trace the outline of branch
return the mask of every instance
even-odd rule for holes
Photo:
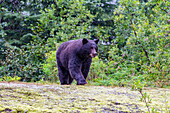
[[[148,109],[148,112],[150,113],[150,111],[148,103],[147,104],[146,98],[143,93],[141,89],[140,91],[139,91],[142,96],[144,99],[146,105]]]
[[[149,62],[150,62],[149,58],[148,53],[143,46],[140,46],[143,50],[145,52],[145,56],[146,56]],[[138,44],[142,44],[139,42],[138,40]]]
[[[146,56],[149,62],[150,62],[149,58],[148,53],[144,47],[140,45],[140,46],[143,50],[145,52],[145,56]],[[134,29],[134,28],[131,29],[134,31],[135,37],[137,37],[137,34],[135,30]],[[142,44],[138,41],[137,42],[138,44]],[[132,19],[131,21],[131,26],[132,24]]]
[[[168,12],[168,11],[164,9],[160,8],[162,10],[166,12],[167,14]]]
[[[168,11],[160,7],[159,6],[160,9],[167,13],[168,13]],[[160,5],[158,3],[155,5]]]

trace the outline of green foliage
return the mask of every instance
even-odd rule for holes
[[[46,82],[47,81],[55,82],[59,83],[58,72],[57,66],[56,55],[56,51],[50,51],[50,52],[46,54],[46,62],[42,64],[44,66],[42,66],[44,74],[45,74],[43,78]],[[56,44],[56,48],[58,48],[58,44]]]
[[[23,46],[20,48],[13,48],[9,46],[6,50],[2,51],[4,52],[2,53],[6,55],[6,59],[4,60],[0,60],[0,62],[2,66],[0,69],[0,77],[6,76],[10,76],[12,77],[16,76],[21,77],[21,80],[24,81],[36,81],[41,79],[43,75],[42,68],[41,70],[41,65],[44,61],[44,55],[46,52],[45,46],[42,46],[42,43],[39,41],[41,40],[33,39],[35,40],[30,43],[26,45],[28,46]]]
[[[22,78],[21,77],[15,76],[13,77],[9,76],[5,76],[1,78],[0,77],[0,81],[4,81],[9,82],[14,81],[18,81]]]
[[[4,0],[0,2],[0,48],[3,48],[4,50],[9,47],[6,46],[7,42],[9,46],[12,47],[19,47],[19,48],[23,45],[25,45],[31,41],[32,41],[32,37],[33,33],[30,28],[30,24],[36,24],[37,18],[39,18],[39,14],[38,14],[37,9],[40,5],[40,3],[38,2],[32,1],[18,0],[14,0],[10,1],[8,0]],[[0,59],[6,60],[5,59],[5,54],[1,54],[4,52],[0,50]],[[43,7],[42,4],[41,7]],[[35,15],[36,13],[37,15]],[[36,6],[38,7],[35,7]]]
[[[103,85],[107,85],[109,82],[113,82],[112,85],[128,86],[132,86],[133,89],[142,90],[144,86],[156,86],[163,87],[167,85],[170,78],[169,74],[170,72],[169,68],[170,62],[169,55],[170,57],[169,41],[170,43],[168,31],[169,26],[168,21],[168,11],[169,2],[165,1],[157,1],[141,2],[137,0],[131,0],[133,1],[125,0],[120,0],[120,6],[115,10],[114,15],[114,21],[116,28],[115,27],[116,38],[113,43],[109,51],[108,59],[103,62],[107,67],[103,67],[100,65],[100,61],[94,61],[96,67],[92,64],[91,72],[95,72],[94,69],[101,68],[95,74],[91,73],[90,74],[99,80],[106,81]],[[107,77],[103,80],[99,73],[103,73]]]
[[[87,9],[86,10],[84,5],[83,7],[84,0],[80,1],[77,0],[73,1],[66,1],[68,2],[62,1],[57,1],[56,4],[52,4],[50,9],[41,10],[42,16],[39,20],[38,26],[33,26],[32,28],[35,34],[36,34],[40,37],[45,37],[49,42],[54,49],[55,47],[54,41],[55,42],[64,41],[68,41],[68,40],[82,37],[87,38],[89,38],[90,34],[90,24],[92,20],[93,17]]]
[[[115,33],[113,32],[114,28],[114,24],[113,20],[114,18],[113,13],[114,9],[118,6],[116,1],[114,4],[113,0],[97,0],[93,1],[85,0],[85,5],[88,10],[90,10],[91,14],[96,16],[93,18],[92,27],[93,27],[91,31],[92,33],[92,37],[97,37],[101,39],[102,41],[106,42],[110,41],[108,40],[109,38],[107,37],[111,36],[115,36]]]
[[[87,79],[90,80],[88,81],[92,83],[90,84],[99,85],[104,85],[105,84],[110,85],[109,83],[105,83],[110,81],[104,81],[108,79],[106,78],[108,78],[106,74],[107,70],[107,66],[101,59],[100,61],[98,57],[96,57],[94,58],[93,59],[90,69],[89,75]]]
[[[120,6],[122,6],[115,10],[115,18],[116,28],[115,30],[117,37],[114,41],[118,45],[114,44],[121,50],[120,52],[115,53],[120,56],[122,54],[122,50],[125,56],[124,59],[126,62],[123,63],[128,63],[128,68],[134,70],[134,76],[140,76],[139,77],[141,82],[146,80],[147,84],[148,85],[152,85],[151,84],[155,86],[158,85],[162,87],[168,82],[169,78],[169,72],[170,72],[169,68],[170,60],[168,56],[170,56],[169,47],[169,41],[170,43],[168,32],[169,24],[167,23],[168,21],[168,16],[167,12],[168,10],[169,2],[163,1],[150,1],[146,3],[144,2],[141,3],[137,0],[130,1],[126,0],[120,0]],[[136,77],[131,78],[135,80]],[[133,75],[132,71],[130,74]],[[151,82],[152,80],[152,83],[148,83]]]
[[[98,58],[94,58],[91,66],[90,73],[89,72],[90,77],[93,77],[90,80],[94,81],[96,84],[101,85],[109,85],[113,86],[117,85],[122,86],[129,85],[129,81],[131,80],[131,73],[134,73],[134,69],[130,70],[129,71],[128,62],[124,60],[125,55],[124,54],[121,56],[116,54],[121,51],[116,47],[115,48],[113,47],[109,52],[109,59],[105,61],[105,62]],[[131,68],[133,68],[132,66]]]

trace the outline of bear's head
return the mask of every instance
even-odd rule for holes
[[[97,45],[99,41],[99,39],[91,40],[89,40],[85,38],[83,38],[82,41],[82,47],[80,49],[81,56],[84,58],[88,57],[95,58],[93,57],[97,56],[98,46]]]

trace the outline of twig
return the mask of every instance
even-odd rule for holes
[[[147,58],[149,62],[150,62],[149,58],[148,53],[143,46],[140,46],[143,50],[144,51]],[[140,44],[141,44],[139,41],[137,42]]]
[[[144,99],[146,105],[148,109],[148,112],[150,113],[149,105],[148,104],[146,100],[146,97],[143,95],[142,90],[139,90],[140,93]]]

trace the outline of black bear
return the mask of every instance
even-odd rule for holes
[[[86,79],[87,78],[90,67],[92,60],[92,58],[96,56],[97,54],[98,47],[97,45],[99,41],[99,39],[91,40],[85,38],[83,39],[73,40],[62,43],[58,49],[56,53],[57,64],[58,66],[59,78],[62,86],[63,85],[68,85],[72,83],[72,82],[74,78],[77,82],[77,85],[82,85],[87,84]]]

